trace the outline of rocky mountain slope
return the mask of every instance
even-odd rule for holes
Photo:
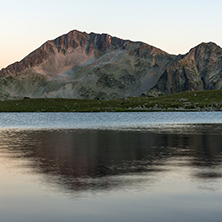
[[[214,89],[221,88],[222,82],[222,49],[214,43],[203,43],[192,49],[185,55],[174,56],[147,44],[140,42],[134,42],[113,37],[107,34],[84,33],[74,30],[53,40],[47,42],[24,58],[22,61],[15,63],[0,71],[0,99],[19,98],[27,97],[36,98],[68,98],[105,99],[120,98],[150,94],[156,95],[161,94],[168,94],[183,91],[206,89]]]
[[[159,94],[170,94],[179,92],[184,91],[205,90],[214,89],[222,89],[222,49],[214,43],[210,42],[211,43],[202,43],[196,47],[190,50],[186,55],[182,56],[178,56],[174,63],[168,67],[166,69],[163,74],[160,78],[157,84],[151,91],[151,92]]]
[[[137,96],[155,86],[160,76],[169,65],[174,61],[175,57],[164,52],[156,48],[141,42],[134,42],[127,40],[123,40],[106,34],[84,33],[74,30],[67,34],[46,43],[19,62],[15,63],[0,71],[0,79],[1,83],[0,90],[1,98],[20,98],[24,97],[41,98],[54,98],[58,97],[63,98],[79,98],[96,99],[94,98],[106,99],[133,96]]]

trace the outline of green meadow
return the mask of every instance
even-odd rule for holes
[[[0,112],[119,112],[142,111],[148,112],[151,111],[222,111],[222,90],[207,90],[203,91],[199,91],[185,92],[169,95],[156,97],[134,97],[122,99],[108,100],[88,100],[66,99],[32,99],[26,98],[19,100],[12,100],[0,101]]]

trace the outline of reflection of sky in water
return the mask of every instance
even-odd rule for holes
[[[221,211],[222,201],[222,139],[221,134],[222,126],[218,124],[189,124],[185,126],[177,125],[158,128],[153,127],[139,130],[95,130],[59,129],[53,130],[31,129],[0,129],[0,213],[2,221],[120,221],[220,221],[222,215]]]
[[[68,128],[77,129],[81,128],[86,129],[118,129],[141,128],[157,127],[161,128],[167,124],[172,127],[176,124],[195,124],[218,123],[222,123],[222,112],[177,112],[163,112],[138,113],[131,112],[133,113],[0,113],[0,128],[60,128]]]

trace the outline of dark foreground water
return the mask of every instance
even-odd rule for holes
[[[84,113],[31,114],[25,113],[0,113],[0,222],[37,222],[41,221],[54,222],[106,222],[117,221],[126,222],[149,221],[153,222],[192,221],[202,222],[209,221],[221,221],[222,214],[222,112],[212,113]]]

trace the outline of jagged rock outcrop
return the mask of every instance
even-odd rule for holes
[[[93,99],[97,98],[106,99],[133,96],[137,96],[155,86],[160,76],[169,64],[173,62],[175,57],[164,52],[154,47],[141,42],[134,42],[127,40],[123,40],[106,34],[84,33],[75,30],[52,41],[48,41],[39,48],[24,58],[21,62],[17,62],[0,71],[1,82],[0,91],[0,95],[2,99],[9,98],[20,98],[24,97],[39,98],[43,97],[82,98]]]
[[[157,84],[150,92],[158,94],[168,94],[175,93],[183,91],[204,90],[215,89],[222,89],[222,49],[214,43],[210,42],[211,43],[202,43],[196,47],[190,50],[186,55],[182,56],[178,56],[175,62],[171,66],[167,67],[163,74],[160,78]]]
[[[27,56],[21,61],[15,63],[0,71],[0,99],[19,98],[29,97],[32,98],[60,98],[97,99],[95,98],[103,99],[122,98],[131,96],[169,94],[183,91],[207,89],[217,89],[222,88],[222,49],[214,43],[203,43],[192,49],[185,55],[171,55],[161,50],[147,44],[140,42],[133,42],[129,40],[123,40],[106,34],[84,33],[74,30],[53,40],[48,41]]]

